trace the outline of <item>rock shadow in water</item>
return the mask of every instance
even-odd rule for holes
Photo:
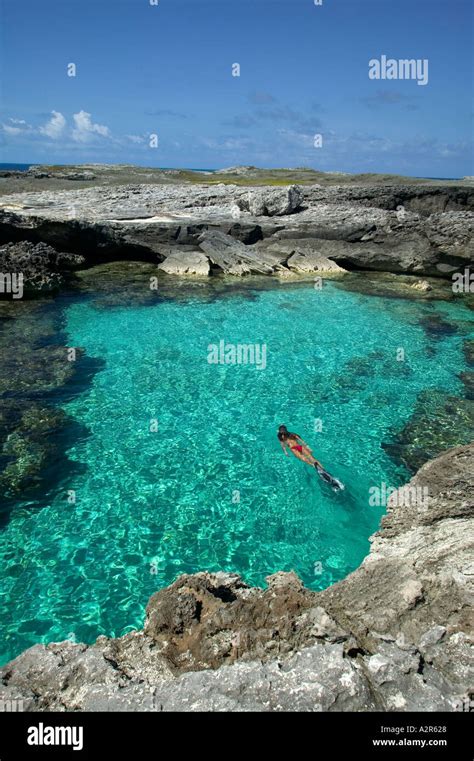
[[[85,467],[69,460],[66,453],[74,442],[87,436],[89,431],[64,412],[59,405],[75,397],[88,388],[94,376],[104,365],[103,360],[87,357],[82,350],[77,350],[75,361],[68,361],[68,345],[58,345],[67,338],[62,332],[62,311],[52,302],[47,305],[30,303],[16,305],[10,304],[0,311],[0,350],[3,360],[0,370],[0,494],[1,506],[0,525],[5,525],[12,510],[19,500],[34,500],[35,507],[47,502],[47,494],[62,478],[71,479]]]
[[[474,429],[474,402],[470,399],[454,396],[440,390],[428,389],[419,394],[413,414],[401,430],[393,433],[392,440],[382,443],[382,447],[398,465],[403,465],[412,472],[416,472],[423,464],[445,450],[458,445],[467,444],[471,441]]]
[[[316,374],[313,379],[311,387],[306,394],[306,399],[315,402],[327,402],[339,404],[349,403],[356,393],[364,391],[368,389],[373,379],[379,375],[386,377],[400,377],[407,378],[411,376],[413,371],[407,362],[398,362],[394,356],[390,356],[380,350],[374,350],[367,355],[360,357],[352,357],[344,364],[341,372],[328,375]]]

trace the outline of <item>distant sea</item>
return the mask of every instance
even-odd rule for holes
[[[39,164],[37,161],[36,164],[8,163],[0,163],[0,170],[27,171],[31,167]],[[217,170],[209,168],[190,169],[184,168],[180,168],[184,171],[207,172],[213,172]],[[165,170],[170,169],[174,169],[174,167],[150,167],[153,168]],[[59,165],[62,166],[70,166],[68,165]],[[138,167],[141,168],[148,168],[146,167]],[[48,162],[42,162],[43,164]]]
[[[30,164],[22,164],[4,163],[0,163],[0,169],[5,170],[24,171],[26,171],[32,166],[34,165]]]

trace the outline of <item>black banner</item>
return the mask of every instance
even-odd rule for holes
[[[471,761],[472,714],[468,713],[331,713],[327,714],[241,713],[235,714],[213,713],[151,713],[0,713],[0,761],[18,761],[23,758],[90,759],[128,759],[145,754],[157,759],[172,755],[182,759],[184,753],[234,754],[241,749],[247,756],[260,748],[267,754],[274,748],[281,752],[310,752],[312,758],[347,753],[376,758],[447,758],[459,761]]]

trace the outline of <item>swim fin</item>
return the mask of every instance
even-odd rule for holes
[[[337,479],[333,477],[323,468],[318,464],[315,463],[314,467],[315,467],[320,477],[332,487],[336,491],[340,490],[344,490],[344,484]]]

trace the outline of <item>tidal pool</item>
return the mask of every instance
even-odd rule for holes
[[[421,391],[434,388],[462,396],[463,390],[458,374],[466,368],[462,345],[470,312],[459,302],[430,302],[364,296],[326,281],[321,291],[307,284],[228,287],[210,298],[206,288],[181,289],[180,298],[162,298],[147,306],[107,306],[89,290],[87,297],[62,300],[69,347],[83,347],[88,357],[100,359],[105,363],[80,393],[60,404],[89,433],[71,437],[67,456],[81,467],[76,472],[51,481],[42,495],[18,502],[1,530],[0,627],[0,662],[4,662],[32,644],[72,638],[90,643],[100,634],[118,636],[142,626],[145,606],[151,594],[183,573],[220,570],[239,573],[247,583],[264,586],[265,576],[279,570],[294,570],[311,589],[321,589],[343,578],[357,567],[369,550],[369,537],[377,528],[385,507],[370,505],[369,488],[383,484],[398,487],[411,475],[395,464],[381,446],[408,421]],[[275,433],[281,422],[307,440],[325,467],[347,485],[344,492],[334,493],[311,468],[282,453]],[[264,345],[266,365],[209,363],[209,345]],[[430,334],[425,323],[434,317],[465,328]]]

